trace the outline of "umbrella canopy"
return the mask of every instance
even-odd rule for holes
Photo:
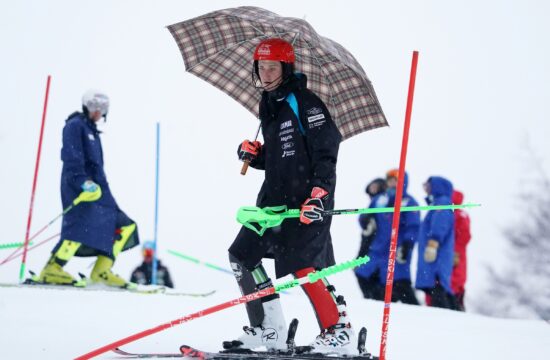
[[[295,71],[305,73],[308,78],[308,87],[321,98],[328,108],[341,134],[344,139],[368,130],[388,125],[372,85],[365,72],[354,57],[338,43],[317,34],[310,24],[300,19],[280,16],[274,13],[258,7],[238,7],[217,11],[172,25],[167,27],[176,41],[184,60],[186,71],[190,72],[220,89],[236,100],[257,117],[261,91],[253,86],[252,75],[254,50],[261,40],[276,37],[281,38],[293,44],[296,56]]]

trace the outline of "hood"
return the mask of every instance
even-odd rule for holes
[[[368,183],[368,184],[365,189],[365,191],[369,196],[371,198],[387,190],[387,184],[385,180],[386,179],[378,178],[377,178]],[[378,190],[376,191],[369,191],[369,189],[373,184],[377,184],[378,186]]]
[[[408,174],[405,170],[404,177],[403,190],[403,194],[405,194],[407,193],[409,177],[408,178]]]
[[[451,182],[445,178],[437,176],[433,176],[428,179],[431,187],[431,194],[434,197],[445,196],[451,198],[453,190],[453,186]]]
[[[67,117],[66,122],[68,122],[74,119],[79,119],[85,123],[91,130],[98,134],[101,134],[101,131],[98,130],[97,127],[96,123],[89,119],[85,114],[81,112],[76,111]]]
[[[457,190],[454,190],[452,196],[452,200],[453,204],[458,205],[462,204],[463,202],[464,197],[463,193]]]
[[[65,121],[67,122],[74,118],[79,117],[85,119],[84,113],[76,111],[74,112],[68,116],[68,117]]]

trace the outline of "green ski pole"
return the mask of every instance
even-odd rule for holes
[[[14,243],[8,243],[0,244],[0,250],[8,249],[12,248],[16,248],[20,247],[24,245],[24,242],[18,242]],[[33,245],[32,241],[31,243],[27,244],[30,246]]]
[[[251,207],[242,207],[238,210],[237,217],[237,221],[258,234],[262,236],[267,229],[272,227],[279,226],[285,219],[292,218],[298,218],[300,215],[300,209],[289,209],[285,206],[266,207],[262,208],[249,206]],[[395,207],[387,207],[383,208],[368,208],[350,209],[328,210],[321,210],[320,213],[322,216],[345,215],[361,214],[384,213],[395,212]],[[453,210],[480,206],[480,204],[463,204],[461,205],[437,205],[401,207],[401,212],[410,211],[439,210]]]
[[[233,275],[233,272],[224,268],[208,263],[187,255],[181,253],[173,250],[168,250],[169,255],[170,254],[189,261],[194,263],[198,265],[203,265],[209,268],[223,272]]]

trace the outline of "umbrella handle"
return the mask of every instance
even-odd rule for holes
[[[245,160],[242,166],[240,174],[243,175],[245,175],[249,166],[250,162],[251,161]]]
[[[249,166],[250,162],[249,160],[244,160],[244,162],[241,169],[241,175],[245,175]],[[261,127],[261,123],[258,127],[254,140],[255,141],[257,140]]]

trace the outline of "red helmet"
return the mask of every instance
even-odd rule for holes
[[[291,64],[295,62],[295,56],[293,46],[288,42],[282,39],[278,38],[271,38],[263,41],[259,43],[254,52],[254,61],[263,60],[267,60],[278,61]]]

